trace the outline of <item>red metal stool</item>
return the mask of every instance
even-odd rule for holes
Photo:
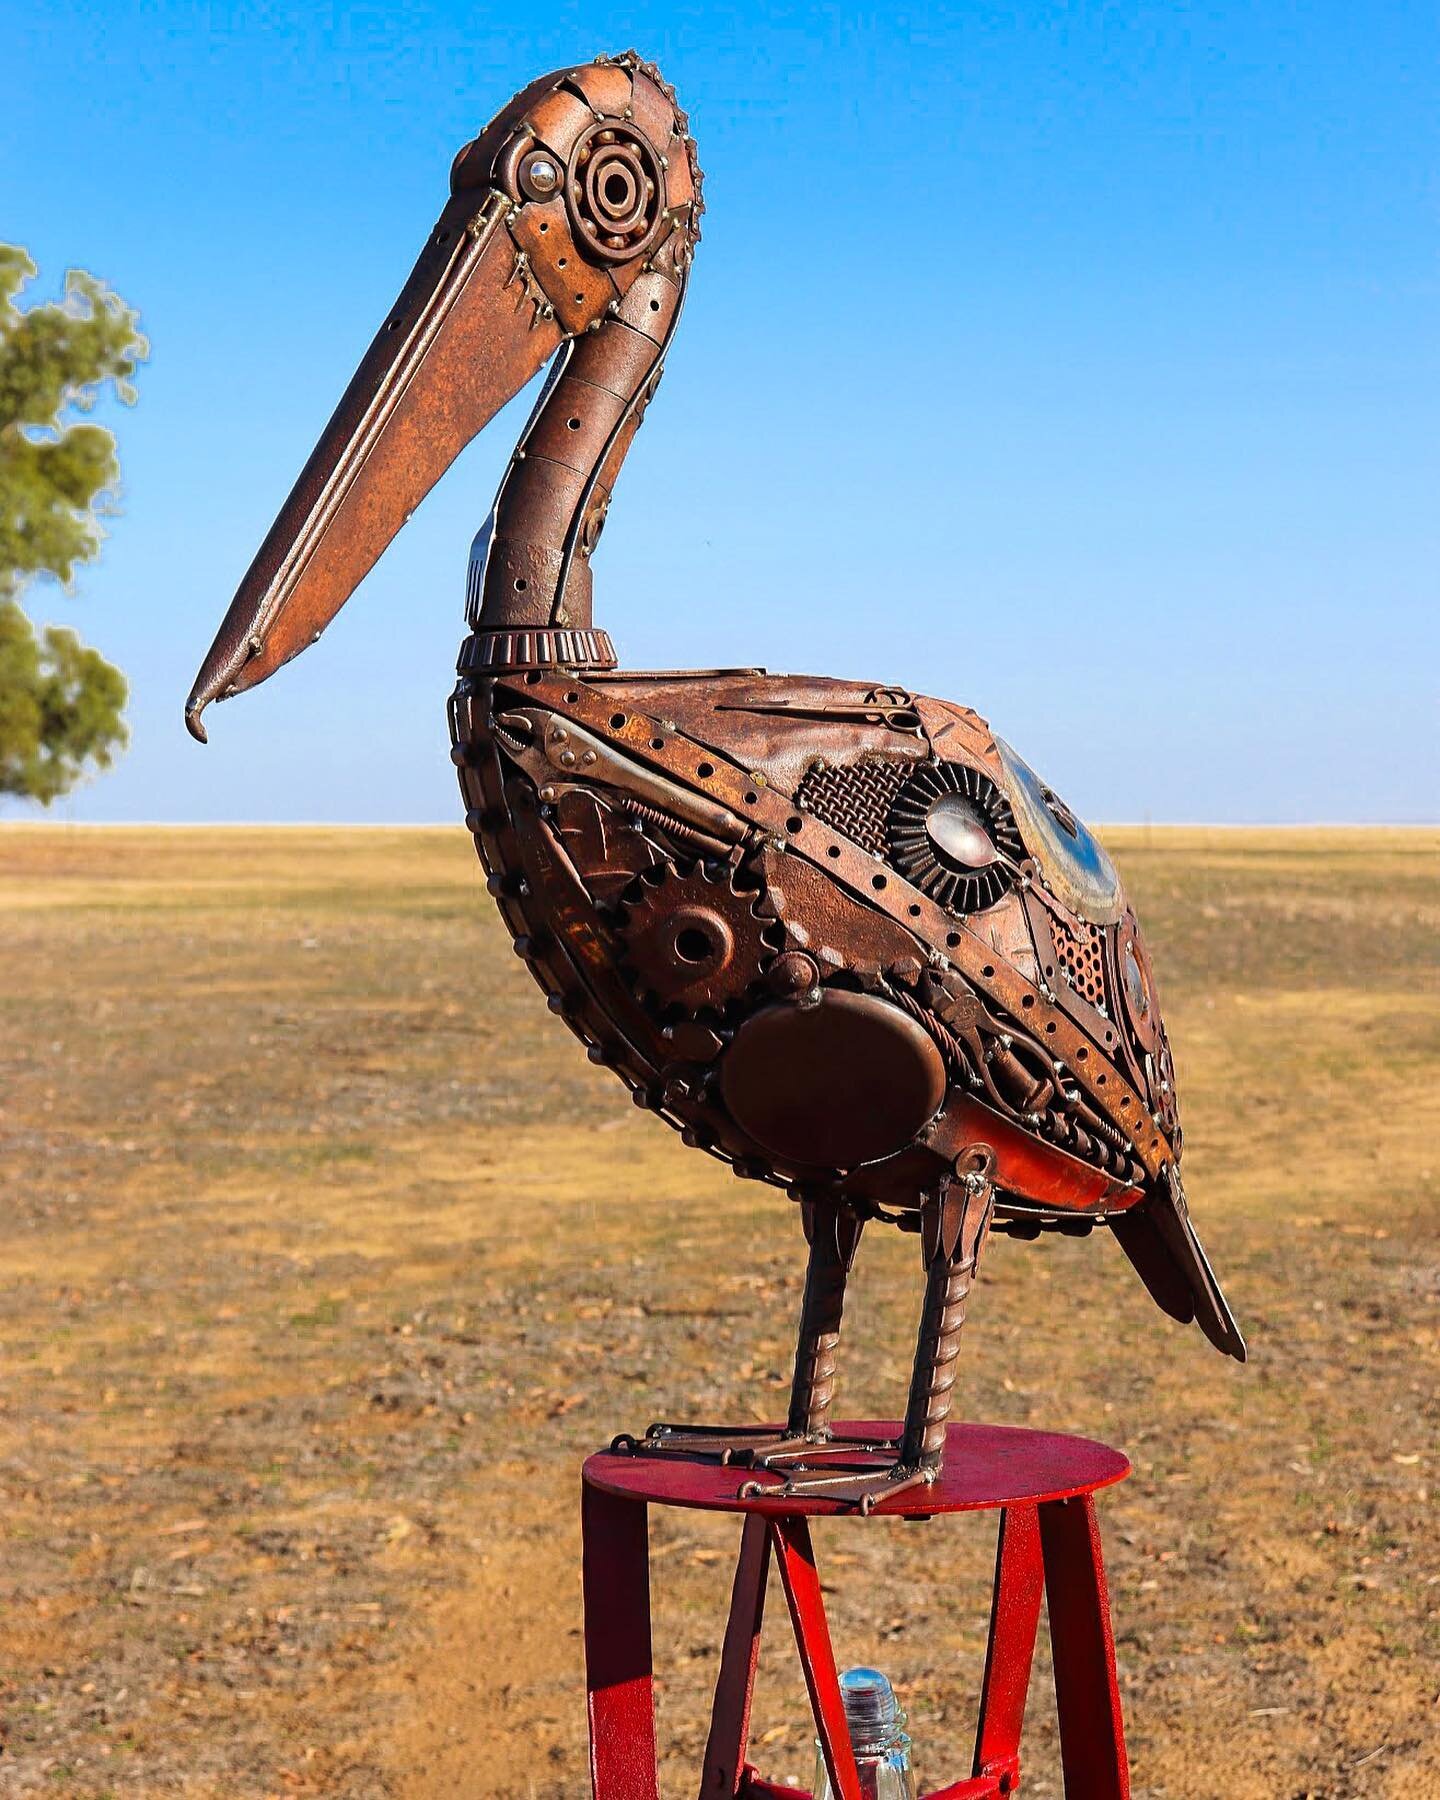
[[[584,1464],[582,1503],[584,1614],[592,1779],[595,1800],[658,1800],[649,1591],[647,1505],[660,1504],[739,1513],[744,1522],[699,1794],[701,1800],[810,1800],[806,1794],[763,1778],[746,1760],[752,1691],[759,1650],[769,1557],[775,1555],[830,1782],[840,1800],[861,1800],[807,1519],[860,1514],[832,1500],[737,1498],[751,1471],[698,1461],[600,1453]],[[870,1518],[922,1518],[947,1512],[1000,1511],[995,1584],[971,1776],[929,1794],[926,1800],[993,1800],[1018,1792],[1020,1739],[1042,1594],[1048,1602],[1066,1800],[1128,1800],[1129,1781],[1103,1557],[1092,1495],[1131,1472],[1123,1454],[1093,1440],[1006,1426],[950,1425],[943,1474],[933,1487],[911,1489],[879,1504]],[[839,1425],[836,1432],[871,1437],[898,1434],[894,1424],[867,1421]]]

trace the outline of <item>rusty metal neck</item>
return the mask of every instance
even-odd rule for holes
[[[501,151],[501,181],[525,193],[539,179],[554,186],[555,200],[518,207],[507,222],[514,243],[516,303],[532,308],[535,323],[557,322],[565,336],[539,399],[511,460],[489,516],[472,546],[467,585],[467,618],[474,634],[462,653],[462,668],[516,668],[560,664],[601,669],[616,665],[608,637],[593,628],[590,559],[602,530],[617,474],[662,375],[664,359],[679,318],[698,230],[700,178],[685,120],[652,67],[622,59],[552,91]]]

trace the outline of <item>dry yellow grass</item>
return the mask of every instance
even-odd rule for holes
[[[22,827],[0,830],[0,1161],[6,1216],[0,1408],[0,1692],[6,1729],[0,1795],[572,1796],[585,1791],[575,1516],[578,1460],[597,1443],[656,1414],[731,1416],[782,1405],[802,1257],[792,1207],[687,1151],[591,1066],[543,1007],[493,919],[462,832],[139,831]],[[970,1316],[961,1404],[972,1415],[1095,1432],[1129,1450],[1138,1473],[1103,1503],[1138,1797],[1249,1800],[1440,1795],[1436,1556],[1436,861],[1432,831],[1112,832],[1155,950],[1178,1051],[1195,1213],[1253,1345],[1245,1371],[1162,1319],[1107,1241],[994,1245]],[[989,1543],[976,1522],[912,1528],[835,1522],[821,1536],[841,1657],[879,1659],[901,1684],[928,1779],[962,1771],[981,1646]],[[686,1794],[702,1734],[733,1533],[722,1521],[674,1514],[655,1524],[666,1795]],[[901,1402],[919,1283],[914,1243],[874,1231],[863,1246],[844,1374],[846,1411],[891,1413]],[[764,1659],[756,1725],[774,1774],[809,1775],[803,1692],[779,1629]],[[1042,1667],[1027,1742],[1027,1794],[1060,1792]]]

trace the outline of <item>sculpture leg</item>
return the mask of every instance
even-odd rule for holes
[[[835,1386],[836,1359],[847,1282],[861,1234],[864,1219],[853,1207],[831,1201],[802,1201],[802,1219],[809,1249],[787,1423],[782,1435],[767,1427],[745,1428],[658,1423],[651,1426],[642,1439],[618,1438],[612,1447],[647,1454],[657,1453],[712,1457],[718,1461],[760,1467],[776,1466],[801,1455],[825,1455],[832,1438],[828,1422]],[[836,1454],[857,1448],[854,1442],[836,1443]]]
[[[946,1428],[952,1401],[961,1332],[978,1259],[990,1222],[994,1199],[988,1151],[983,1161],[946,1184],[922,1203],[921,1232],[926,1271],[926,1290],[899,1459],[901,1467],[933,1478],[943,1462]]]
[[[750,1482],[742,1492],[824,1497],[852,1502],[868,1513],[881,1498],[935,1479],[941,1467],[967,1301],[993,1209],[992,1155],[978,1146],[967,1153],[968,1163],[921,1200],[921,1236],[926,1272],[926,1289],[904,1426],[900,1440],[887,1446],[895,1458],[888,1469],[840,1469],[818,1475],[808,1472],[814,1453],[804,1453],[804,1464],[793,1468],[780,1488]],[[758,1466],[773,1467],[783,1458],[756,1455]]]
[[[835,1385],[836,1361],[847,1281],[859,1241],[863,1220],[851,1207],[803,1201],[802,1216],[809,1252],[787,1426],[788,1435],[819,1443],[830,1437],[828,1421]]]

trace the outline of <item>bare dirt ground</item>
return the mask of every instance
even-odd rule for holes
[[[4,1198],[0,1413],[0,1795],[550,1799],[587,1793],[576,1558],[578,1465],[587,1449],[654,1416],[746,1417],[782,1410],[803,1253],[794,1207],[691,1152],[634,1107],[547,1013],[492,916],[463,832],[136,831],[17,827],[0,830],[0,1174]],[[1155,831],[1110,833],[1154,946],[1179,1059],[1193,1209],[1253,1346],[1243,1371],[1158,1314],[1109,1240],[993,1244],[967,1328],[960,1406],[972,1416],[1101,1434],[1132,1454],[1137,1474],[1102,1501],[1138,1800],[1440,1797],[1440,1559],[1436,1559],[1437,1409],[1437,833]],[[842,1659],[880,1661],[909,1705],[923,1782],[955,1778],[966,1766],[992,1543],[981,1522],[835,1523],[817,1534]],[[655,1589],[666,1796],[691,1793],[734,1540],[726,1522],[681,1513],[656,1519]],[[885,1415],[902,1405],[920,1281],[915,1243],[873,1229],[862,1248],[843,1378],[845,1411]],[[768,1772],[809,1781],[810,1731],[781,1609],[762,1664],[755,1733]],[[1060,1793],[1045,1668],[1038,1669],[1027,1739],[1027,1795]]]

